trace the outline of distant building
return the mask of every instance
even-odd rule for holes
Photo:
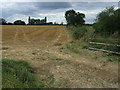
[[[28,19],[28,24],[31,25],[43,25],[47,24],[47,17],[44,17],[46,18],[39,20],[41,19],[35,19],[33,18],[31,19],[30,15]]]

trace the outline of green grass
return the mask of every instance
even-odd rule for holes
[[[112,54],[109,54],[108,57],[108,61],[114,62],[118,61],[116,62],[120,62],[120,57]]]
[[[88,49],[88,47],[92,47],[95,48],[108,50],[118,52],[120,52],[120,47],[108,46],[103,45],[91,44],[87,43],[92,40],[89,40],[89,38],[104,38],[107,40],[101,40],[103,39],[99,40],[96,39],[91,41],[96,42],[106,43],[113,44],[118,44],[118,42],[113,40],[112,42],[110,39],[117,39],[120,37],[113,37],[116,35],[112,35],[108,37],[107,37],[103,35],[103,36],[99,34],[95,34],[94,31],[95,31],[92,26],[86,26],[80,27],[68,26],[67,29],[69,30],[67,30],[69,33],[70,38],[71,36],[71,40],[70,42],[66,44],[66,47],[70,52],[75,53],[80,55],[84,55],[86,53],[81,51],[84,51],[81,49]],[[85,34],[77,40],[74,38],[74,32],[78,29],[82,28],[83,30],[83,27],[86,28],[87,32],[83,33]],[[110,56],[107,56],[108,60],[111,61],[120,61],[117,55],[114,56],[113,54],[110,58]],[[80,33],[79,31],[78,34]]]
[[[94,30],[91,26],[87,27],[89,26],[85,26],[79,27],[69,26],[67,31],[68,31],[71,38],[72,38],[71,42],[69,42],[66,46],[67,49],[74,53],[82,55],[81,49],[87,49],[89,44],[87,43],[89,42],[87,42],[90,37],[92,37]],[[77,35],[77,41],[76,38],[75,39],[76,36],[74,35]],[[78,35],[79,33],[80,35],[81,36]]]
[[[120,35],[117,34],[119,33],[115,33],[111,35],[103,35],[105,34],[102,35],[98,33],[95,33],[94,36],[95,39],[90,41],[97,42],[104,43],[118,45],[119,44],[120,46],[120,42],[116,40],[120,40]],[[96,48],[97,47],[101,48],[102,49],[108,50],[116,52],[120,52],[120,47],[114,46],[110,46],[100,45],[96,45],[92,44],[92,46]]]
[[[84,35],[87,31],[85,27],[77,27],[73,33],[73,35],[74,39],[78,39],[84,36]]]
[[[74,40],[72,41],[67,44],[66,43],[66,47],[70,52],[75,53],[81,55],[84,53],[80,50],[83,49],[87,48],[86,43],[82,43],[77,40]]]
[[[43,83],[39,82],[35,80],[34,71],[34,69],[33,69],[29,66],[27,62],[23,61],[19,61],[9,60],[4,59],[3,61],[2,59],[2,87],[5,88],[42,88],[44,87]]]

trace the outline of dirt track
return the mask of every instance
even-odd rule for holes
[[[53,87],[62,87],[81,88],[85,88],[106,87],[112,87],[117,88],[118,86],[118,67],[117,63],[112,63],[107,61],[105,57],[101,57],[101,53],[87,50],[81,50],[87,54],[84,56],[77,55],[70,52],[65,48],[64,49],[64,44],[68,42],[69,40],[69,36],[66,31],[64,26],[3,26],[3,33],[2,31],[3,39],[3,58],[18,60],[25,60],[29,62],[31,66],[35,68],[36,69],[35,73],[36,73],[37,80],[42,80],[47,85]],[[99,59],[94,58],[95,55],[98,55]]]

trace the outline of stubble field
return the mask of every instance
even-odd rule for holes
[[[15,26],[13,25],[7,26],[6,25],[2,27],[2,55],[3,59],[22,60],[24,60],[28,62],[32,67],[36,69],[35,73],[36,77],[36,80],[41,80],[49,87],[60,87],[81,88],[87,88],[104,87],[117,88],[118,86],[118,64],[116,63],[112,63],[107,61],[105,57],[102,57],[102,53],[101,53],[97,51],[81,50],[81,51],[86,54],[82,56],[70,52],[70,51],[65,48],[65,44],[69,42],[70,41],[70,37],[67,31],[65,26]],[[95,55],[97,55],[97,59],[96,60]]]

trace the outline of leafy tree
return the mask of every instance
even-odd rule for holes
[[[76,24],[81,25],[82,25],[86,22],[85,21],[83,18],[85,18],[85,14],[77,12],[76,15],[76,19],[75,17],[76,21],[75,19]]]
[[[75,25],[75,18],[76,12],[73,10],[68,10],[67,12],[66,10],[65,17],[68,25]]]
[[[77,12],[76,12],[73,10],[69,10],[65,12],[65,17],[68,25],[76,25],[74,26],[79,25],[83,25],[85,22],[84,17],[85,19],[85,14]]]
[[[120,9],[115,10],[113,6],[109,8],[107,8],[97,15],[97,18],[95,24],[94,23],[95,32],[98,33],[109,35],[113,34],[115,32],[119,32],[120,34]]]
[[[21,20],[16,20],[14,23],[14,25],[25,25],[25,22]]]
[[[31,19],[30,21],[30,25],[34,25],[35,23],[35,19]]]
[[[7,21],[5,19],[1,18],[0,19],[0,25],[6,25],[7,23]]]
[[[114,14],[114,27],[115,31],[117,31],[120,35],[120,8],[116,10]]]
[[[45,18],[41,20],[40,19],[36,19],[32,18],[32,20],[29,15],[28,21],[28,25],[46,25],[47,23],[47,17],[45,17]]]

